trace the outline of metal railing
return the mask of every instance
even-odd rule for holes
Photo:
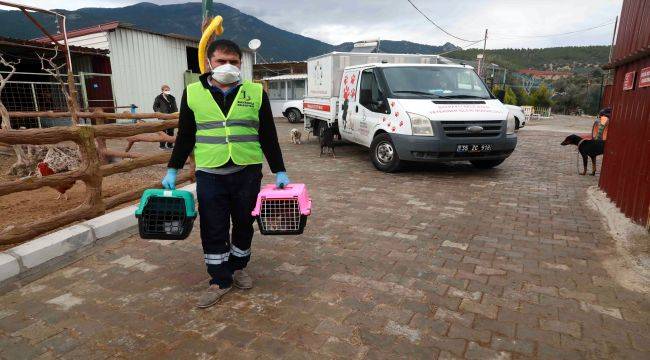
[[[2,102],[9,112],[37,112],[52,111],[56,112],[67,111],[67,103],[59,82],[51,81],[51,75],[43,73],[21,72],[15,72],[11,79],[22,79],[20,80],[9,80],[2,92]],[[77,98],[77,103],[81,104],[84,110],[89,110],[96,107],[107,108],[115,108],[115,103],[113,98],[111,74],[82,73],[82,72],[74,76]],[[71,124],[70,119],[60,118],[50,118],[42,116],[36,117],[21,117],[12,119],[11,124],[13,129],[28,128],[43,128],[55,126],[65,126]],[[104,90],[105,96],[97,98],[97,94],[89,94],[88,87],[98,86],[111,87]],[[8,72],[0,71],[0,73],[6,74]]]

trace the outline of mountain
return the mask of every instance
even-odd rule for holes
[[[73,11],[57,10],[67,16],[67,28],[71,30],[113,21],[125,22],[139,28],[160,33],[173,33],[199,38],[201,34],[199,29],[201,21],[201,3],[191,3],[168,5],[159,5],[148,3],[140,3],[135,5],[118,8],[84,8]],[[300,60],[331,51],[332,45],[277,28],[227,5],[215,3],[213,7],[214,13],[222,15],[224,19],[225,36],[243,46],[247,45],[248,41],[254,38],[260,39],[263,44],[259,52],[268,61],[285,60]],[[43,36],[37,28],[19,11],[0,11],[0,35],[15,38],[26,39]],[[50,31],[56,31],[56,26],[52,16],[34,15]]]
[[[379,45],[380,47],[380,51],[386,53],[418,54],[436,54],[462,48],[448,42],[441,46],[426,45],[407,41],[403,41],[381,40]],[[353,42],[348,42],[335,46],[333,51],[348,52],[353,49]]]
[[[567,68],[571,70],[592,68],[592,69],[608,62],[609,52],[609,46],[573,46],[569,47],[558,47],[535,49],[503,49],[487,50],[485,55],[488,62],[497,64],[512,70],[516,70],[532,68],[537,69],[550,69]],[[476,55],[483,51],[478,49],[468,49],[466,50],[454,51],[444,55],[451,58],[467,60],[476,60]]]
[[[67,16],[67,28],[71,30],[113,21],[118,21],[131,24],[135,27],[160,33],[172,33],[200,38],[199,25],[201,21],[201,3],[192,3],[165,5],[158,5],[144,2],[120,8],[84,8],[72,11],[64,10],[56,10]],[[341,49],[352,49],[352,43],[346,43],[336,46],[314,39],[286,31],[271,25],[229,6],[217,2],[213,6],[213,13],[222,15],[224,19],[225,37],[245,47],[250,39],[257,38],[263,42],[258,54],[267,61],[304,60],[310,57]],[[27,39],[44,36],[20,11],[8,11],[0,10],[0,35],[14,38]],[[453,49],[454,45],[449,43],[440,47],[420,44],[404,41],[385,41],[380,42],[382,51],[395,53],[399,52],[432,54]],[[34,14],[35,18],[42,22],[49,31],[57,31],[52,16]]]

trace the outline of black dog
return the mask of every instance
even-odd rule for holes
[[[591,158],[592,162],[592,171],[591,175],[595,177],[596,171],[596,157],[604,153],[604,140],[598,140],[584,139],[577,135],[573,134],[568,136],[561,144],[562,146],[569,145],[576,145],[583,159],[584,171],[579,175],[585,175],[587,171],[587,157]]]
[[[332,156],[335,158],[336,156],[334,150],[334,130],[330,127],[325,127],[321,135],[320,140],[320,148],[321,148],[319,157],[320,155],[321,157],[324,153],[324,149],[328,147],[331,151]]]

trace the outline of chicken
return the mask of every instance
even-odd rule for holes
[[[68,200],[68,197],[66,193],[74,184],[74,181],[57,186],[51,187],[59,192],[59,197],[58,195],[57,200],[63,196],[65,200]],[[57,173],[51,169],[47,162],[41,162],[37,164],[37,170],[41,176],[47,176]]]

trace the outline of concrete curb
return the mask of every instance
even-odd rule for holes
[[[136,233],[138,224],[134,214],[138,205],[133,205],[103,215],[79,224],[73,225],[27,242],[0,253],[0,294],[21,286],[69,264],[89,254],[88,250],[107,241],[124,238]],[[196,184],[193,183],[179,189],[190,191],[196,196]]]

